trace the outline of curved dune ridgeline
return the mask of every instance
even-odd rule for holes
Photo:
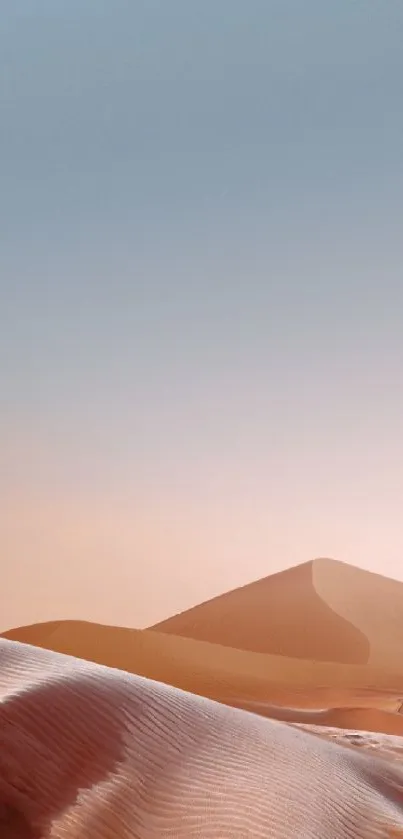
[[[403,672],[400,637],[403,621],[403,585],[329,560],[316,560],[214,599],[159,625],[159,629],[141,630],[105,626],[77,621],[58,621],[19,628],[5,633],[5,637],[147,677],[264,716],[291,722],[367,730],[399,735],[403,734]],[[379,581],[378,607],[373,605]],[[271,648],[273,652],[255,652],[262,648]],[[294,655],[282,654],[285,649],[292,650]]]
[[[111,839],[246,839],[293,839],[297,836],[313,839],[380,839],[403,835],[403,767],[328,741],[291,726],[223,706],[163,684],[8,640],[0,639],[0,834],[3,839]]]
[[[363,728],[368,726],[368,708],[384,712],[377,716],[377,727],[368,730],[402,733],[403,716],[398,714],[403,697],[403,675],[371,666],[346,665],[290,659],[285,657],[256,654],[150,631],[132,630],[86,623],[67,621],[24,628],[6,633],[6,637],[116,668],[160,681],[221,702],[274,718],[336,726],[337,713],[345,714],[348,709],[354,709],[354,728],[358,723],[362,712]],[[299,710],[317,711],[320,715],[302,719]],[[321,716],[324,707],[334,716]],[[341,725],[348,727],[345,715]]]
[[[316,560],[312,565],[312,574],[313,584],[318,595],[333,611],[352,624],[366,636],[369,646],[369,663],[392,667],[401,667],[401,652],[403,648],[403,583],[338,562],[326,560]]]
[[[385,663],[400,670],[400,652],[403,642],[403,584],[330,559],[318,559],[260,580],[222,595],[157,624],[153,628],[159,631],[253,651],[306,659],[354,664]]]

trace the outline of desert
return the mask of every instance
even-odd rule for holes
[[[1,2],[0,45],[0,231],[0,839],[403,839],[403,387],[403,106],[403,0],[385,2],[302,0],[56,0]]]
[[[2,836],[75,837],[203,837],[334,837],[395,836],[403,834],[403,673],[401,658],[403,631],[403,584],[329,559],[317,559],[224,594],[147,629],[97,625],[84,621],[63,620],[9,629],[2,634],[0,645],[1,744],[0,787],[2,810]],[[310,822],[307,827],[301,815],[305,804]]]

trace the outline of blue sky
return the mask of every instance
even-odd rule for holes
[[[108,492],[111,485],[126,486],[139,493],[184,499],[214,499],[226,522],[225,499],[232,492],[270,511],[278,491],[283,510],[303,510],[313,529],[302,550],[316,552],[314,523],[319,515],[327,524],[316,547],[364,564],[368,544],[382,545],[382,532],[371,540],[367,525],[377,510],[388,533],[402,496],[402,392],[403,50],[403,6],[400,0],[377,2],[298,0],[234,0],[113,2],[20,0],[2,7],[0,28],[1,172],[0,217],[0,345],[1,413],[6,467],[2,490],[35,482],[26,465],[15,463],[15,452],[33,448],[46,492]],[[253,573],[264,570],[270,548],[269,529],[265,544],[255,546]],[[355,530],[343,536],[343,520],[357,502]],[[280,550],[286,565],[294,558],[292,541]],[[41,456],[45,449],[50,466],[47,473]],[[323,501],[324,485],[336,489]],[[278,527],[289,531],[287,516]]]

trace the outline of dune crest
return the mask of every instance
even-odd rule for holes
[[[342,727],[361,727],[374,731],[403,734],[403,717],[400,713],[403,691],[403,674],[369,666],[344,665],[326,662],[314,662],[253,653],[152,631],[132,630],[73,621],[62,621],[17,629],[6,633],[4,637],[120,669],[149,678],[237,707],[276,719],[299,722],[304,721],[325,725],[337,725],[338,718]]]
[[[320,661],[330,661],[348,664],[385,663],[400,669],[400,651],[403,640],[403,583],[383,578],[331,559],[317,559],[265,578],[222,595],[157,624],[151,628],[159,631],[252,651]]]
[[[124,629],[74,621],[57,621],[9,631],[6,637],[116,668],[159,681],[263,716],[298,723],[356,728],[398,735],[403,734],[403,670],[400,657],[401,646],[396,644],[403,621],[403,585],[331,560],[317,560],[256,582],[202,604],[149,630]],[[378,584],[380,594],[375,609],[374,602]],[[293,651],[293,656],[283,654],[286,649]],[[277,652],[260,652],[269,647]],[[392,606],[386,621],[388,602]]]
[[[396,765],[315,737],[309,733],[207,700],[152,681],[12,641],[0,639],[0,799],[1,835],[6,839],[13,837],[4,818],[9,811],[18,812],[33,835],[46,839],[120,839],[245,839],[246,835],[258,839],[324,839],[381,839],[403,830],[403,770]]]
[[[399,628],[403,616],[402,585],[330,560],[316,560],[224,595],[161,624],[159,629],[139,630],[105,626],[77,621],[58,621],[19,628],[5,633],[4,637],[122,670],[167,684],[262,716],[297,724],[357,729],[401,736],[403,732],[403,670],[400,659]],[[230,642],[252,646],[295,649],[296,657],[229,647]],[[392,605],[388,620],[380,624],[379,615],[386,615],[388,597]],[[373,605],[379,582],[379,614]],[[206,635],[215,641],[197,640],[197,635]],[[318,658],[310,661],[308,653]],[[344,617],[338,614],[343,605]],[[174,629],[185,634],[174,635]],[[219,637],[226,643],[216,643]]]
[[[403,583],[336,561],[316,560],[312,567],[313,585],[318,595],[333,611],[352,624],[367,637],[369,645],[369,663],[395,666],[400,662],[403,645]]]

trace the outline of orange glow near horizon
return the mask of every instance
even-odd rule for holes
[[[331,495],[296,473],[294,492],[281,483],[281,474],[271,476],[270,486],[256,483],[254,494],[230,475],[218,484],[190,485],[188,493],[173,485],[171,493],[129,488],[105,483],[93,488],[59,484],[45,475],[43,449],[39,449],[43,467],[33,457],[23,483],[23,470],[14,486],[1,480],[0,551],[4,581],[1,588],[1,630],[38,621],[73,618],[141,628],[232,588],[318,556],[330,556],[388,576],[403,579],[397,556],[400,550],[397,503],[379,507],[377,495],[358,503],[355,486],[332,485]]]

